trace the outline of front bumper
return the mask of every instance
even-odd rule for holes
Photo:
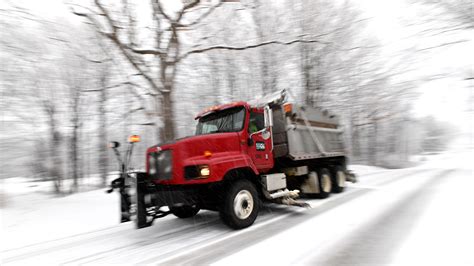
[[[153,206],[158,208],[164,206],[189,205],[198,205],[202,208],[213,209],[219,199],[219,192],[222,186],[220,182],[204,184],[177,185],[157,184],[151,181],[146,175],[142,175],[137,178],[137,193],[141,196],[145,197],[148,206]]]
[[[194,186],[186,186],[164,185],[158,185],[154,184],[152,188],[147,191],[147,193],[151,198],[155,206],[163,206],[186,205],[194,205],[199,203],[202,198],[201,194],[202,188]]]

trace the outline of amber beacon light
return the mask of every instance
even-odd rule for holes
[[[132,143],[140,142],[140,136],[136,135],[132,135],[130,136],[129,136],[128,140],[131,144]]]

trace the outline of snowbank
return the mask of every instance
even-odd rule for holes
[[[387,170],[387,169],[379,167],[374,166],[362,165],[348,165],[348,169],[354,172],[355,174],[359,176],[361,175],[365,175],[379,172]]]
[[[52,181],[34,181],[21,177],[1,179],[0,194],[0,219],[3,250],[64,237],[100,229],[119,224],[119,197],[118,193],[109,194],[105,193],[105,188],[97,189],[100,180],[94,176],[81,181],[81,191],[90,190],[64,196],[58,196],[53,193],[54,187]],[[69,186],[72,180],[65,180],[65,187]]]

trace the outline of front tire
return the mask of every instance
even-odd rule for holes
[[[240,229],[245,228],[253,224],[258,214],[260,205],[259,203],[258,194],[254,184],[247,180],[238,180],[233,184],[229,184],[225,192],[222,206],[220,212],[220,216],[225,224],[234,229]]]

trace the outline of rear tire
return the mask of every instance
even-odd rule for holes
[[[258,214],[260,205],[257,191],[253,183],[247,180],[239,180],[232,184],[229,184],[225,192],[223,202],[220,211],[220,217],[225,224],[234,229],[240,229],[245,228],[253,224]]]
[[[195,206],[183,205],[185,206],[180,206],[170,207],[170,210],[176,217],[184,219],[185,218],[189,218],[195,216],[200,210],[201,209],[196,206],[194,205]]]
[[[340,193],[344,191],[346,184],[346,176],[345,172],[341,166],[336,166],[333,170],[332,176],[333,180],[333,192],[336,193]]]
[[[319,182],[318,173],[314,171],[310,171],[308,175],[304,181],[304,183],[298,188],[305,194],[302,194],[306,197],[311,198],[319,198],[319,193],[320,189]]]
[[[331,175],[329,171],[325,168],[323,168],[318,171],[318,178],[320,191],[319,196],[319,198],[326,198],[329,196],[333,186],[332,181]]]

